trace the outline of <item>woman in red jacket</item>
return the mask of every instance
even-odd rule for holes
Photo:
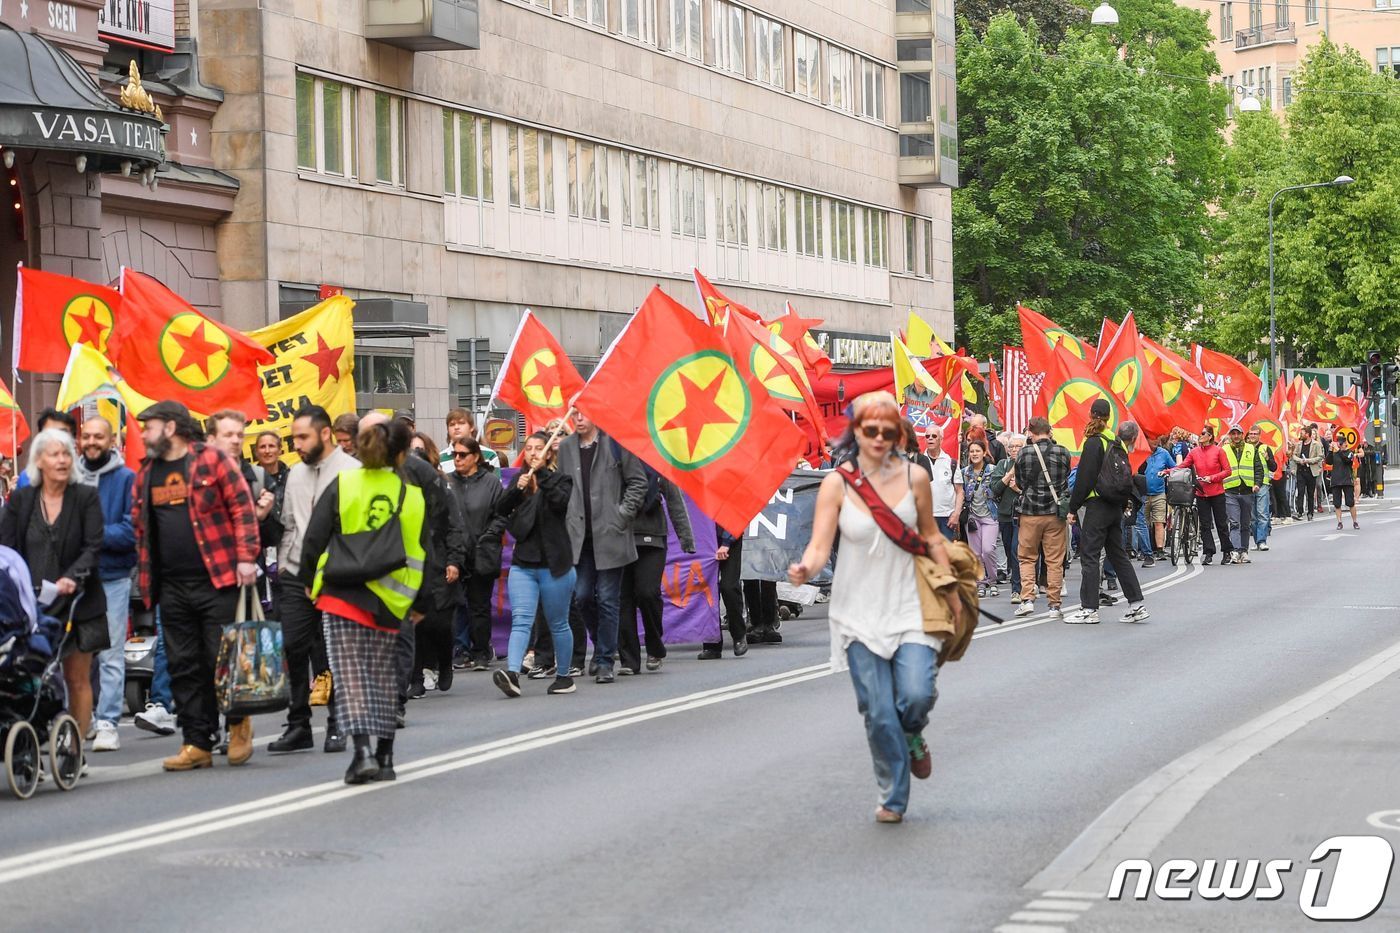
[[[1200,433],[1198,446],[1189,451],[1178,466],[1182,468],[1191,467],[1195,471],[1197,487],[1195,492],[1204,557],[1202,565],[1212,564],[1215,551],[1211,530],[1212,515],[1223,553],[1222,566],[1230,564],[1232,551],[1223,483],[1230,475],[1231,469],[1223,450],[1215,441],[1214,430],[1207,425]]]

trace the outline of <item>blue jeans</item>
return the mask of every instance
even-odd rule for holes
[[[594,643],[594,659],[600,669],[612,667],[617,653],[621,590],[623,568],[597,570],[591,548],[585,546],[576,569],[577,577],[574,592],[586,629]],[[556,648],[556,657],[566,657]]]
[[[1263,485],[1254,495],[1254,538],[1256,545],[1261,545],[1267,542],[1271,528],[1271,512],[1272,506],[1271,489],[1270,485]]]
[[[538,608],[542,608],[553,638],[557,658],[563,659],[561,675],[568,675],[568,659],[572,657],[573,635],[569,623],[569,610],[577,572],[572,568],[561,577],[554,577],[548,568],[521,567],[517,565],[510,569],[507,579],[508,594],[512,613],[512,623],[508,646],[507,669],[519,673],[528,647]]]
[[[151,702],[162,706],[169,712],[174,712],[174,703],[169,673],[166,661],[165,646],[162,629],[160,608],[155,610],[156,630],[156,641],[153,665],[153,674],[149,697]]]
[[[860,712],[863,714],[882,806],[897,813],[906,812],[910,792],[910,749],[907,737],[921,733],[928,723],[929,714],[937,698],[936,681],[936,653],[931,647],[919,644],[902,644],[890,660],[880,658],[858,641],[847,647],[847,658]]]
[[[125,666],[124,648],[128,627],[131,578],[128,576],[113,580],[103,580],[102,585],[106,599],[109,636],[109,648],[98,653],[99,689],[95,720],[117,723],[121,714],[124,696]],[[132,710],[133,715],[142,710]]]
[[[1153,551],[1152,543],[1148,528],[1146,503],[1138,511],[1135,526],[1135,548],[1139,554],[1145,557],[1151,555]]]

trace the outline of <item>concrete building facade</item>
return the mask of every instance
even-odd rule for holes
[[[414,407],[423,424],[439,424],[447,409],[463,403],[483,414],[491,380],[525,307],[533,308],[586,373],[654,283],[697,308],[690,270],[697,266],[736,299],[775,316],[790,299],[804,316],[823,318],[855,368],[872,363],[911,307],[925,313],[942,336],[952,336],[950,172],[957,171],[951,5],[931,10],[927,0],[502,0],[426,0],[437,16],[476,15],[476,49],[424,50],[425,42],[384,34],[378,0],[200,0],[195,16],[206,77],[225,98],[211,125],[214,163],[240,183],[232,213],[216,227],[222,317],[244,330],[263,325],[338,289],[358,299],[356,376],[359,407]],[[910,176],[915,158],[929,175]]]

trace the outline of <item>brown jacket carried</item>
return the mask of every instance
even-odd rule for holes
[[[951,566],[945,567],[930,557],[927,543],[886,504],[856,467],[843,467],[836,470],[866,505],[877,525],[900,548],[914,555],[916,576],[925,633],[941,637],[944,643],[938,659],[938,664],[961,659],[971,641],[978,621],[980,604],[975,584],[980,576],[980,563],[968,545],[962,542],[947,542],[945,546]],[[950,587],[955,587],[962,603],[956,619],[944,598]]]

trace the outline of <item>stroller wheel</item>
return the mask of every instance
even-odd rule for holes
[[[49,753],[51,768],[55,783],[60,790],[67,791],[76,786],[83,763],[83,744],[77,723],[70,715],[63,713],[55,719],[50,730]]]
[[[41,755],[37,733],[27,721],[17,721],[10,726],[5,740],[4,759],[6,777],[13,794],[20,799],[27,799],[32,796],[39,783],[41,764]]]

